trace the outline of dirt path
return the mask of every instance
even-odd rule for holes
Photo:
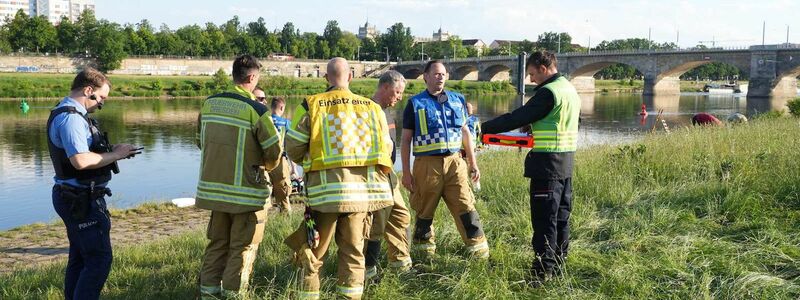
[[[192,230],[203,229],[207,225],[209,212],[194,208],[179,208],[168,204],[154,205],[150,204],[130,210],[112,212],[112,228],[111,233],[113,247],[152,241]],[[34,266],[66,258],[68,253],[68,242],[65,229],[62,223],[57,222],[50,224],[36,224],[25,226],[0,233],[0,274],[13,271],[20,268]]]

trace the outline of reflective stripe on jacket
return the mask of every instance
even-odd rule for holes
[[[392,168],[391,156],[392,144],[388,134],[388,128],[385,117],[380,106],[369,99],[355,94],[346,89],[336,88],[324,93],[311,96],[304,101],[310,123],[310,134],[291,133],[290,137],[309,142],[309,154],[303,163],[304,171],[317,171],[335,168],[371,166],[381,165],[387,168]]]
[[[287,132],[286,145],[286,152],[293,161],[303,164],[306,171],[304,180],[307,192],[307,204],[316,211],[325,212],[364,212],[377,210],[392,205],[393,201],[388,173],[391,169],[391,143],[385,118],[380,107],[369,99],[354,94],[346,89],[338,88],[325,93],[310,97],[302,104],[298,105],[294,114],[292,125]],[[349,106],[362,106],[359,108]]]
[[[533,152],[572,152],[577,150],[578,127],[581,103],[580,97],[575,89],[565,77],[560,77],[554,81],[547,84],[542,87],[551,91],[554,97],[554,107],[547,116],[531,125],[534,141]]]
[[[283,150],[280,142],[280,138],[266,107],[255,102],[251,93],[238,87],[232,91],[212,96],[205,100],[198,118],[198,144],[201,150],[201,162],[200,179],[197,187],[196,206],[200,208],[234,213],[262,210],[271,192],[271,185],[267,172],[276,166]]]
[[[454,153],[459,152],[462,147],[462,129],[467,119],[465,98],[461,94],[448,91],[442,92],[447,96],[447,100],[441,103],[431,96],[427,90],[413,96],[410,100],[413,106],[414,112],[415,128],[412,143],[413,156],[435,155],[449,152]]]

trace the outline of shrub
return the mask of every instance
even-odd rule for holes
[[[163,83],[159,80],[157,80],[152,82],[151,81],[150,88],[151,90],[156,91],[161,91],[164,87]]]
[[[232,80],[221,67],[213,76],[213,81],[212,79],[213,84],[211,86],[207,85],[206,88],[213,90],[226,90],[231,88],[233,84]]]
[[[796,117],[800,117],[800,98],[796,98],[787,102],[787,105],[791,114],[792,115]]]
[[[776,119],[780,118],[784,116],[785,112],[784,110],[779,110],[777,111],[773,111],[760,113],[756,115],[753,117],[754,119],[765,120]]]
[[[292,77],[284,76],[270,76],[262,79],[260,85],[262,89],[295,89],[300,86],[300,82],[296,79]]]

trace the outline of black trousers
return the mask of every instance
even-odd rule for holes
[[[69,243],[69,251],[68,260],[65,272],[64,289],[64,298],[68,300],[99,299],[101,291],[109,275],[113,259],[111,242],[110,237],[111,221],[104,198],[100,198],[94,201],[90,201],[87,216],[80,220],[74,218],[70,209],[73,200],[65,199],[62,194],[60,185],[54,185],[52,195],[52,199],[55,210],[62,219],[67,231],[67,236]]]
[[[560,266],[567,255],[569,246],[569,219],[572,207],[572,181],[570,177],[562,180],[542,180],[532,179],[530,185],[530,196],[531,218],[533,229],[532,245],[538,257],[534,262],[532,266],[533,271],[539,273],[551,273]]]

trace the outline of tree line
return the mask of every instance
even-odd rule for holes
[[[495,49],[486,48],[480,49],[464,46],[461,39],[454,36],[445,41],[415,43],[411,29],[402,23],[395,23],[374,39],[369,38],[361,39],[353,33],[342,30],[335,19],[328,21],[322,35],[315,32],[303,32],[291,22],[285,23],[281,29],[269,30],[263,17],[253,22],[243,23],[237,15],[220,25],[209,22],[202,26],[194,24],[181,27],[175,30],[164,24],[157,29],[146,18],[135,24],[120,24],[104,20],[98,20],[92,11],[84,11],[74,23],[65,17],[55,26],[43,16],[29,16],[20,10],[0,27],[0,53],[22,52],[57,53],[68,55],[79,55],[96,58],[100,70],[107,71],[119,68],[122,60],[131,55],[197,56],[226,58],[245,53],[264,58],[277,53],[288,54],[301,59],[326,59],[337,56],[355,60],[398,61],[472,57],[495,55],[515,55],[523,51],[528,53],[538,50],[557,52],[589,51],[572,43],[572,38],[568,33],[546,32],[538,35],[535,41],[526,39],[521,41],[502,43]],[[626,39],[600,42],[593,50],[668,49],[678,48],[674,43],[659,44],[645,39]],[[688,72],[686,78],[723,78],[739,72],[734,68],[707,65]],[[641,76],[634,68],[624,65],[614,65],[596,74],[597,78],[626,79]]]

